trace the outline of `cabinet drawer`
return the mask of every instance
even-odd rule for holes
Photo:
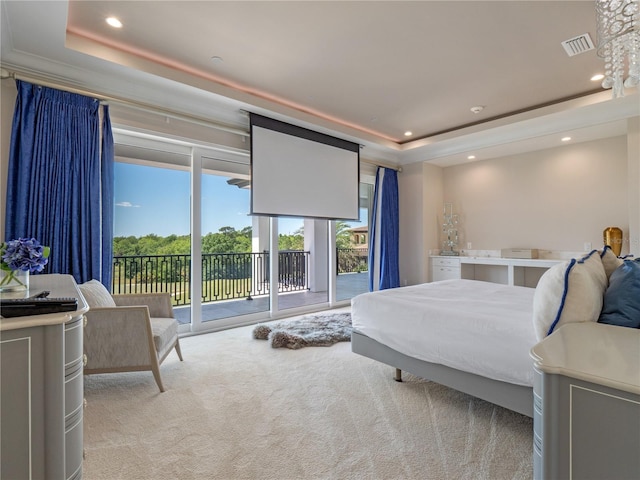
[[[65,324],[65,364],[67,365],[82,357],[83,351],[83,317],[81,316]]]
[[[440,281],[445,280],[460,279],[460,268],[444,267],[434,267],[432,273],[432,281]]]
[[[66,431],[65,438],[65,452],[66,450],[65,466],[66,478],[69,480],[81,479],[83,471],[83,420],[81,416],[78,421]]]
[[[543,377],[541,371],[534,367],[533,392],[534,391],[538,396],[542,397],[543,393],[542,388],[542,381]]]
[[[533,458],[533,462],[534,480],[543,480],[542,475],[542,470],[543,466],[542,459],[542,455],[534,449]]]
[[[83,393],[83,374],[82,365],[80,361],[76,366],[73,373],[68,376],[65,380],[65,396],[64,400],[65,404],[65,414],[66,416],[78,410],[78,409],[82,410],[84,398]]]
[[[452,267],[459,268],[460,266],[460,262],[458,258],[447,258],[435,257],[433,258],[432,259],[432,264],[435,268],[440,266],[445,267]]]

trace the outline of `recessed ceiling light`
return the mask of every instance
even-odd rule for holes
[[[107,17],[105,21],[111,26],[115,28],[122,28],[123,25],[119,19],[115,17]]]
[[[218,64],[222,63],[223,62],[223,58],[219,56],[212,56],[211,59],[212,62]]]
[[[561,138],[562,143],[563,142],[567,142],[571,140],[572,138],[568,136]]]
[[[590,80],[593,81],[599,81],[605,78],[603,74],[597,74],[593,76],[592,76]]]
[[[476,156],[474,155],[469,155],[467,158],[467,159],[472,160],[476,158]]]
[[[411,136],[412,134],[412,132],[410,131],[405,131],[404,134],[406,136]]]
[[[479,106],[474,106],[470,108],[471,112],[472,112],[475,114],[477,114],[481,112],[485,107],[481,105],[477,105]]]

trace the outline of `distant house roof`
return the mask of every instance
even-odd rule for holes
[[[368,226],[362,226],[360,227],[356,227],[349,229],[350,232],[357,233],[364,232],[364,233],[368,232]]]

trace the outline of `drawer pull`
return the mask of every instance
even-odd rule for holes
[[[83,398],[83,408],[86,409],[87,407],[87,402],[86,398]]]
[[[85,354],[83,354],[83,367],[85,367],[87,365],[88,359],[87,355]]]
[[[86,328],[88,321],[87,317],[84,314],[83,317],[83,327],[85,327]]]

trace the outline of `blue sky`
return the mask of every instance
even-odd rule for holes
[[[114,236],[143,236],[152,233],[161,236],[190,234],[190,173],[186,171],[152,167],[115,162],[115,201]],[[217,231],[222,227],[229,226],[239,230],[252,224],[249,213],[250,191],[226,184],[227,178],[214,175],[202,175],[202,230],[203,234]],[[302,219],[282,218],[278,220],[280,233],[290,234],[302,226]],[[360,226],[362,222],[348,222],[353,226]]]

